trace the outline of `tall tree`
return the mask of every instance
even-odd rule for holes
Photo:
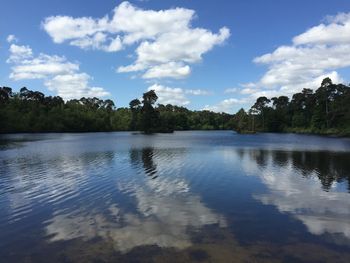
[[[131,112],[132,116],[131,118],[130,129],[133,130],[133,131],[138,129],[139,115],[140,115],[141,103],[139,99],[135,99],[131,101],[130,101],[129,105]]]
[[[265,114],[267,107],[270,102],[270,101],[267,97],[263,96],[258,98],[255,103],[252,107],[253,111],[255,111],[261,116],[262,122],[262,129],[265,130]]]
[[[141,109],[141,126],[142,130],[146,133],[151,133],[157,131],[157,127],[159,126],[159,115],[157,111],[155,110],[153,106],[156,102],[158,98],[154,90],[151,90],[143,94],[143,99],[142,101],[143,105]]]

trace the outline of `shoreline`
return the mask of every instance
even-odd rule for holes
[[[148,135],[157,134],[174,134],[174,132],[183,132],[200,131],[204,132],[219,131],[230,131],[236,134],[243,135],[247,135],[270,134],[290,134],[309,135],[325,137],[344,138],[350,138],[350,134],[347,133],[337,132],[332,133],[324,131],[317,132],[313,132],[305,130],[298,130],[300,131],[292,130],[288,130],[279,132],[267,131],[244,131],[238,132],[234,130],[226,129],[209,129],[205,130],[201,129],[195,129],[191,130],[175,130],[171,132],[162,132],[146,133],[141,131],[127,130],[103,131],[50,131],[28,132],[12,132],[0,133],[0,136],[5,135],[28,134],[77,134],[100,133],[106,133],[125,132]]]

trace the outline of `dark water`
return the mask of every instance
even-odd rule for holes
[[[312,136],[280,134],[239,135],[228,132],[178,132],[174,134],[152,135],[125,133],[15,135],[2,136],[0,140],[0,262],[236,262],[350,262],[350,140]]]

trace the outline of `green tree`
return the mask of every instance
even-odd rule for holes
[[[138,129],[139,127],[138,122],[139,124],[139,119],[141,106],[141,102],[137,99],[133,99],[135,100],[130,101],[129,105],[131,112],[132,115],[130,125],[130,129],[133,130],[133,131]]]
[[[234,116],[233,118],[234,126],[234,130],[235,130],[239,133],[248,131],[249,129],[249,117],[248,115],[242,107]]]
[[[159,115],[157,111],[155,110],[153,106],[156,102],[158,98],[154,90],[151,90],[143,94],[142,106],[141,111],[141,128],[143,132],[148,133],[156,132],[157,131],[157,127],[159,127]]]
[[[256,112],[261,118],[261,129],[264,130],[265,130],[265,116],[267,111],[268,105],[270,102],[270,101],[267,97],[263,96],[264,97],[259,97],[256,101],[254,105],[252,106],[252,110]]]

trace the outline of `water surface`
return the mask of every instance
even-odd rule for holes
[[[5,262],[91,262],[314,262],[350,262],[350,139],[288,134],[239,135],[229,131],[209,132],[177,132],[173,134],[148,135],[129,133],[121,133],[2,135],[0,141],[0,257]]]

